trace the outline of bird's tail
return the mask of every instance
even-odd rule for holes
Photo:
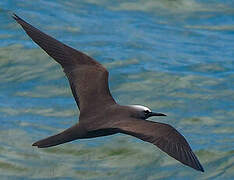
[[[38,141],[31,145],[33,146],[37,146],[39,148],[44,148],[54,146],[68,142],[69,142],[73,140],[77,139],[81,137],[81,129],[80,129],[78,124],[75,125],[67,129],[60,133],[49,137]]]

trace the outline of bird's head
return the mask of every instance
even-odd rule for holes
[[[146,119],[152,116],[168,116],[162,113],[159,113],[153,112],[147,107],[140,105],[131,105],[129,107],[132,109],[132,113],[134,114],[132,114],[135,118]]]

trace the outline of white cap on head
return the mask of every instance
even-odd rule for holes
[[[148,110],[150,112],[152,112],[149,108],[141,105],[130,105],[130,106],[135,108],[139,110],[145,111]]]

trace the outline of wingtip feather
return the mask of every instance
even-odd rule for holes
[[[39,146],[38,142],[36,142],[31,145],[34,146],[35,146],[39,148]]]
[[[12,13],[12,18],[16,20],[16,22],[20,24],[21,25],[23,24],[21,23],[26,23],[27,24],[24,20],[14,13]]]
[[[13,17],[16,21],[20,19],[19,16],[18,16],[14,13],[12,13],[12,19]]]
[[[47,144],[45,144],[37,142],[33,143],[32,146],[34,146],[38,148],[45,148],[50,147],[55,145]]]

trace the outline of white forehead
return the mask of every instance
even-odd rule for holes
[[[147,107],[140,105],[130,105],[130,106],[139,110],[146,111],[147,109],[150,113],[152,111]]]

